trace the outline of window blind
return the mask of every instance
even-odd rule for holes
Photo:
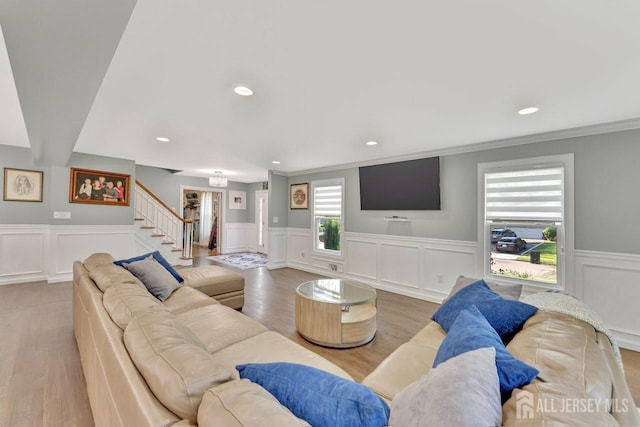
[[[336,217],[340,217],[342,210],[342,185],[332,185],[326,186],[315,187],[314,192],[314,216]]]
[[[531,169],[505,172],[485,172],[485,216],[486,220],[503,219],[557,221],[562,221],[563,217],[564,183],[564,167],[554,167],[552,168],[535,168]]]

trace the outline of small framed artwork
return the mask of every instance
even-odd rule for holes
[[[43,171],[18,169],[4,168],[4,182],[3,201],[10,201],[42,202],[43,198]]]
[[[309,183],[301,183],[297,184],[290,184],[290,209],[308,209],[308,195]]]
[[[70,175],[69,202],[80,203],[125,206],[129,206],[130,202],[130,175],[125,174],[83,169],[71,168]]]
[[[229,209],[246,210],[246,192],[242,191],[237,191],[229,190]]]

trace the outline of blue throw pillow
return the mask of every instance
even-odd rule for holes
[[[240,376],[260,385],[268,391],[283,405],[299,418],[303,419],[315,427],[382,427],[387,425],[390,412],[388,405],[370,389],[363,385],[355,382],[309,366],[290,363],[267,363],[265,364],[248,364],[236,366]]]
[[[122,267],[124,263],[130,263],[142,260],[146,258],[151,255],[154,259],[170,272],[173,277],[180,283],[184,282],[184,280],[178,273],[158,251],[154,252],[150,253],[123,260],[118,260],[113,263]]]
[[[501,392],[509,392],[518,387],[528,384],[539,374],[538,370],[515,358],[506,348],[494,329],[474,305],[468,309],[462,310],[453,324],[437,352],[433,366],[434,367],[447,360],[463,353],[481,348],[492,347],[496,348],[496,362]]]
[[[432,317],[447,333],[461,311],[475,305],[502,339],[507,342],[520,330],[527,319],[537,312],[537,307],[517,301],[505,299],[490,289],[484,280],[480,280],[458,291],[440,307]]]

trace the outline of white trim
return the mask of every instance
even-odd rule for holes
[[[343,249],[344,237],[345,207],[345,192],[346,188],[345,179],[342,177],[336,177],[338,178],[311,181],[310,192],[313,196],[311,202],[312,252],[314,257],[325,258],[335,260],[344,260],[344,253]],[[316,248],[316,224],[315,220],[316,216],[315,195],[315,189],[318,187],[332,186],[338,184],[341,188],[341,204],[340,225],[340,229],[339,233],[340,237],[340,250],[336,251]]]
[[[183,217],[183,205],[184,191],[190,190],[203,191],[217,193],[222,193],[220,199],[219,214],[218,229],[217,244],[218,248],[222,248],[225,243],[226,237],[223,233],[226,223],[227,190],[217,187],[203,187],[184,185],[180,185],[180,193],[179,200],[181,204],[180,207],[180,212],[176,213],[181,217]],[[225,252],[220,249],[221,254]]]
[[[517,283],[536,288],[548,288],[563,289],[572,293],[575,287],[574,278],[574,254],[575,250],[574,243],[575,218],[574,213],[574,153],[565,154],[517,159],[495,162],[481,163],[477,164],[477,225],[481,273],[483,277],[490,277],[492,281],[503,283]],[[486,240],[489,235],[488,224],[485,218],[485,201],[484,174],[489,171],[493,172],[513,170],[520,166],[535,166],[548,167],[562,165],[564,169],[564,202],[563,207],[564,211],[562,225],[559,229],[558,242],[562,242],[562,247],[558,247],[557,285],[549,285],[524,279],[508,278],[491,275],[489,262],[491,254]]]

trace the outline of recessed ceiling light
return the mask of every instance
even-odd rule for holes
[[[253,95],[253,90],[247,87],[243,86],[238,86],[234,88],[234,92],[239,95],[244,96],[249,96]]]
[[[367,140],[366,145],[370,146],[374,146],[378,144],[378,142],[376,141],[368,141]]]
[[[518,112],[519,115],[527,115],[535,113],[540,109],[536,107],[528,107],[520,110]]]
[[[166,137],[157,137],[156,140],[160,142],[170,142],[170,139]]]
[[[274,160],[273,159],[272,164],[277,164],[275,165],[282,163],[280,161]]]

